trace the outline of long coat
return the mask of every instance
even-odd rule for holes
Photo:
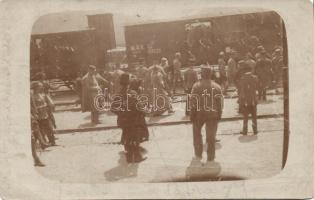
[[[266,58],[264,59],[260,59],[256,62],[255,73],[258,78],[259,87],[264,88],[266,88],[270,86],[272,78],[272,61]]]
[[[112,104],[111,111],[117,115],[117,124],[122,130],[121,144],[129,143],[131,141],[139,143],[148,140],[149,136],[148,130],[145,119],[145,112],[137,108],[139,102],[137,99],[137,92],[133,90],[129,90],[121,89],[119,94],[122,96],[122,100],[115,100],[116,104]],[[119,104],[122,103],[122,106]]]
[[[251,73],[253,72],[247,72],[243,74],[239,81],[239,102],[240,106],[248,105],[252,106],[253,105],[257,105],[258,100],[257,97],[256,92],[258,89],[258,80],[256,76]]]
[[[109,82],[103,78],[98,74],[94,75],[90,75],[88,72],[82,79],[82,104],[82,112],[86,112],[91,111],[96,109],[96,107],[94,105],[94,101],[95,97],[99,94],[101,94],[102,90],[101,86],[105,87],[106,86],[110,87],[109,86]]]

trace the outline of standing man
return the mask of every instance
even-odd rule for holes
[[[100,80],[101,81],[105,83],[102,84],[110,84],[96,72],[96,67],[92,65],[89,65],[88,72],[82,79],[82,112],[90,111],[91,113],[91,122],[95,124],[99,124],[99,113],[97,109],[96,108],[94,100],[96,96],[102,92],[101,88],[99,85]]]
[[[175,52],[175,57],[173,61],[173,94],[175,94],[176,88],[177,87],[179,82],[181,83],[183,82],[181,74],[181,70],[180,72],[182,66],[181,55],[180,51],[179,53],[178,51],[176,54]]]
[[[251,69],[251,70],[253,74],[255,73],[255,69],[256,63],[253,58],[252,54],[249,52],[245,55],[244,61]]]
[[[258,87],[259,99],[262,100],[266,100],[266,91],[269,86],[271,82],[272,73],[271,68],[272,70],[272,61],[267,58],[266,57],[267,54],[265,50],[262,50],[260,54],[260,58],[257,60],[256,65],[255,74],[257,75],[258,79]]]
[[[170,114],[174,113],[172,106],[171,100],[167,91],[165,84],[164,77],[158,66],[156,66],[152,68],[151,76],[151,82],[152,88],[151,93],[152,101],[152,112],[154,116],[156,116],[160,115],[166,111],[167,110],[169,115]],[[160,95],[164,97],[165,98],[157,98],[157,94],[158,96]]]
[[[197,73],[193,68],[193,64],[190,60],[189,62],[190,66],[189,67],[184,73],[184,85],[185,93],[187,94],[187,98],[189,98],[189,94],[191,94],[192,88],[194,84],[198,80]],[[187,100],[186,103],[186,108],[185,115],[189,115],[190,114],[188,110],[188,106],[189,100]]]
[[[233,51],[231,51],[230,57],[227,63],[228,67],[228,75],[229,81],[228,79],[229,84],[235,84],[235,82],[234,81],[237,70],[237,62],[235,60],[235,52]]]
[[[223,105],[223,95],[220,86],[211,80],[211,67],[203,67],[201,70],[201,80],[195,83],[192,88],[191,101],[191,115],[190,117],[193,124],[193,138],[195,157],[199,159],[202,159],[203,146],[201,130],[205,123],[206,129],[207,155],[207,161],[213,161],[215,157],[215,141],[218,123],[221,118]]]
[[[118,126],[122,129],[122,133],[121,142],[124,146],[126,153],[126,159],[128,163],[137,163],[147,159],[141,155],[140,148],[139,146],[142,141],[143,137],[143,131],[148,131],[147,128],[144,116],[145,114],[142,110],[137,107],[139,104],[137,99],[137,95],[136,91],[129,89],[130,79],[129,74],[125,73],[121,75],[120,80],[121,89],[118,96],[116,96],[114,101],[111,105],[111,111],[117,115],[117,120]]]
[[[219,53],[218,62],[219,71],[221,79],[221,85],[223,92],[226,96],[227,92],[228,86],[228,75],[226,67],[225,56],[224,52],[223,51]]]
[[[121,89],[120,80],[120,76],[125,73],[124,72],[124,70],[123,72],[120,68],[120,63],[116,63],[114,71],[112,74],[113,89],[112,94],[114,95],[119,93]]]
[[[243,67],[244,73],[241,77],[239,81],[239,103],[244,117],[243,122],[243,130],[240,134],[247,135],[248,129],[248,115],[251,114],[252,118],[252,126],[254,134],[257,134],[257,104],[258,102],[256,93],[258,89],[258,84],[257,77],[251,72],[251,68],[249,65],[245,64]]]
[[[281,81],[282,73],[282,69],[284,65],[283,63],[283,59],[282,52],[280,48],[278,48],[274,51],[272,59],[273,74],[274,76],[273,78],[275,86],[276,90],[275,88],[277,94],[279,93],[278,88]]]

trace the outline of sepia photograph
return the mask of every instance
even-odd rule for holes
[[[32,152],[38,173],[47,178],[67,182],[101,183],[116,182],[173,182],[241,180],[271,177],[280,172],[284,165],[287,148],[284,144],[288,137],[284,122],[288,123],[288,110],[283,108],[287,100],[288,85],[287,78],[287,58],[285,26],[280,16],[274,11],[249,10],[240,12],[231,8],[226,16],[214,11],[187,18],[147,19],[143,16],[125,16],[117,13],[67,12],[42,16],[33,24],[30,46],[30,57]]]
[[[0,114],[0,199],[52,200],[117,199],[300,199],[313,197],[314,176],[313,169],[314,137],[313,86],[311,82],[314,72],[314,48],[313,3],[308,0],[219,0],[121,0],[46,0],[36,1],[0,0],[0,101],[2,106]]]

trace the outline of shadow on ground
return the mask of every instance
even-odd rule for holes
[[[103,173],[106,179],[106,180],[112,182],[127,178],[132,178],[137,176],[138,167],[138,163],[128,164],[126,161],[125,155],[123,151],[119,152],[119,154],[120,157],[118,161],[118,166],[115,167]]]

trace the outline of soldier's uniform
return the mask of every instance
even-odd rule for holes
[[[246,67],[246,71],[242,76],[239,81],[239,91],[240,89],[239,98],[239,103],[244,117],[243,122],[243,129],[242,134],[247,134],[248,130],[248,115],[251,114],[252,118],[252,126],[254,134],[257,134],[257,104],[258,102],[256,93],[258,89],[258,81],[256,76],[252,74],[249,67]]]
[[[110,83],[106,80],[100,75],[98,73],[92,72],[94,69],[96,72],[96,67],[91,65],[89,67],[91,71],[87,73],[82,79],[82,112],[85,112],[90,111],[91,113],[91,122],[94,123],[99,123],[99,112],[96,107],[94,101],[96,96],[101,93],[103,88],[107,87],[108,89]]]
[[[271,82],[272,74],[272,61],[265,57],[266,52],[262,52],[263,57],[261,57],[258,61],[257,59],[255,70],[255,74],[258,78],[258,87],[259,99],[262,100],[266,100],[266,89],[270,86]]]
[[[273,79],[276,85],[274,86],[278,87],[279,82],[280,83],[282,76],[282,69],[284,65],[283,62],[283,56],[281,55],[281,51],[280,49],[276,49],[276,50],[272,59],[272,65],[273,69],[272,67],[273,75],[274,75]]]
[[[181,60],[176,58],[176,59],[173,60],[173,94],[175,94],[176,88],[177,87],[179,82],[181,82],[182,84],[183,78],[182,80],[181,70],[180,72],[182,65]]]
[[[194,84],[192,89],[191,104],[191,115],[190,117],[193,124],[193,138],[195,157],[202,157],[203,148],[203,144],[202,140],[201,129],[205,123],[206,129],[206,141],[208,145],[207,152],[207,160],[210,161],[214,160],[215,156],[215,139],[219,121],[221,117],[223,104],[223,95],[220,86],[216,83],[210,79],[211,68],[202,68],[202,74],[210,74],[205,79],[202,75],[202,79]],[[206,90],[207,95],[204,94]]]

